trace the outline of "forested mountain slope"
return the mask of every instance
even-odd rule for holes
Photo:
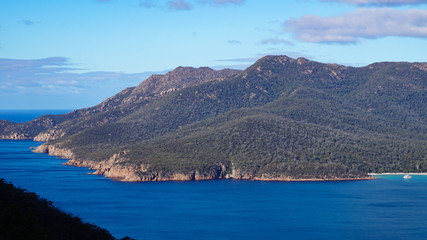
[[[73,158],[70,164],[88,166],[96,169],[98,173],[131,181],[178,180],[223,178],[254,179],[322,179],[365,178],[369,172],[384,172],[427,171],[427,118],[426,114],[427,96],[427,63],[377,63],[358,68],[315,62],[304,58],[294,59],[284,56],[266,56],[242,72],[223,70],[223,75],[210,74],[211,77],[178,68],[174,78],[155,76],[149,78],[143,87],[130,88],[94,107],[94,113],[63,122],[40,133],[36,139],[49,140],[39,151]],[[188,78],[191,74],[199,76],[198,78]],[[134,97],[141,93],[143,97]]]

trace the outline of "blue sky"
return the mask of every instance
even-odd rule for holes
[[[217,69],[226,67],[242,69],[263,56],[284,54],[293,57],[305,57],[316,61],[356,66],[362,66],[379,61],[396,61],[427,62],[427,0],[224,0],[46,0],[42,1],[24,0],[0,0],[0,109],[73,109],[93,106],[124,88],[138,84],[152,73],[168,71],[178,66],[209,66]]]

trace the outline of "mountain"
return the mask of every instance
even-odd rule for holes
[[[224,178],[273,180],[323,180],[368,178],[368,172],[422,172],[427,170],[427,116],[426,112],[427,94],[427,63],[388,62],[378,63],[358,68],[316,62],[303,58],[293,59],[286,56],[265,56],[244,71],[228,70],[216,71],[206,68],[178,68],[165,75],[153,75],[135,88],[126,89],[95,107],[76,111],[63,115],[43,117],[17,127],[6,122],[2,134],[4,138],[24,135],[37,140],[48,141],[36,151],[71,158],[68,164],[89,167],[108,177],[129,181],[189,180]],[[36,122],[46,127],[32,127]]]
[[[66,133],[58,133],[57,129],[71,128],[71,126],[76,126],[81,125],[81,128],[77,127],[76,132],[84,128],[91,127],[104,124],[109,121],[117,120],[123,114],[128,113],[146,104],[150,100],[152,100],[166,93],[178,90],[182,88],[212,81],[220,81],[227,77],[232,76],[241,72],[240,70],[226,69],[216,71],[207,67],[196,68],[188,67],[179,67],[174,70],[164,75],[154,75],[143,81],[138,87],[131,87],[124,90],[112,97],[107,99],[98,105],[90,108],[76,110],[66,114],[58,115],[48,115],[42,116],[26,123],[14,123],[0,119],[0,139],[34,139],[40,141],[44,141],[58,137],[54,135],[62,135]],[[43,135],[37,137],[38,133],[50,130]],[[62,124],[62,128],[57,127]]]

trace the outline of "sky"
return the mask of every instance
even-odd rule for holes
[[[381,61],[427,62],[427,0],[39,0],[0,0],[0,109],[76,109],[94,106],[125,88],[135,86],[154,73],[165,73],[179,66],[243,69],[265,55],[287,55],[294,58],[303,57],[316,61],[358,67]]]

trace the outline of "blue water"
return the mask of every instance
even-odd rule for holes
[[[23,188],[33,191],[45,198],[53,201],[56,206],[81,217],[85,221],[94,223],[109,230],[116,237],[130,236],[139,239],[376,239],[425,239],[427,235],[427,178],[422,176],[408,180],[398,178],[363,181],[335,182],[268,182],[221,180],[215,181],[143,183],[125,183],[113,181],[101,176],[87,175],[88,169],[61,165],[65,160],[42,154],[31,153],[28,148],[42,144],[31,141],[18,141],[0,140],[0,176]]]
[[[25,122],[32,120],[43,115],[50,114],[62,114],[72,111],[70,110],[0,110],[0,120],[8,120],[16,123]]]

